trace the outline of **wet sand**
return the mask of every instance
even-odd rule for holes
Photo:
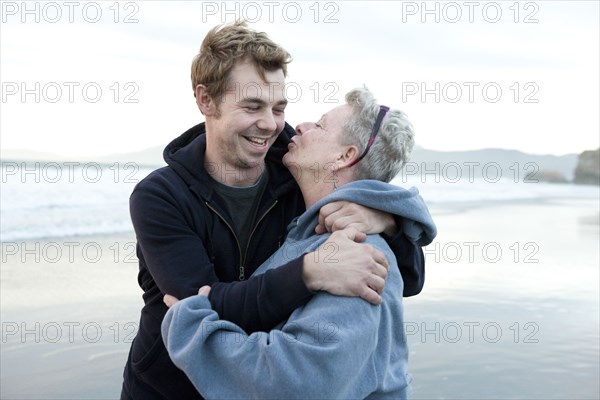
[[[119,396],[123,368],[131,342],[137,330],[142,291],[137,284],[137,260],[135,256],[135,239],[133,233],[106,236],[58,238],[38,241],[2,243],[2,247],[1,296],[2,312],[1,372],[2,376],[1,399],[113,399]]]
[[[598,202],[593,200],[557,200],[490,203],[483,205],[467,204],[430,208],[441,232],[435,242],[427,248],[427,275],[425,288],[420,295],[405,300],[406,328],[411,353],[410,368],[414,379],[412,398],[490,399],[507,398],[532,399],[597,399],[600,394],[598,381],[599,365],[599,227]],[[138,285],[133,233],[108,236],[52,239],[33,242],[2,243],[1,294],[2,341],[1,346],[1,399],[114,399],[119,397],[122,370],[132,338],[137,328],[142,293]]]
[[[440,234],[426,250],[427,262],[426,287],[420,295],[405,301],[406,328],[411,357],[409,363],[414,378],[412,399],[596,399],[600,397],[599,380],[600,369],[599,302],[599,200],[561,199],[548,201],[524,201],[463,208],[450,213],[439,212],[436,218]]]

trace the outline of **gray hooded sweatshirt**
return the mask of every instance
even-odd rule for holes
[[[408,351],[404,328],[402,300],[403,284],[394,256],[386,242],[378,235],[368,235],[366,242],[381,250],[388,260],[389,270],[381,305],[373,305],[360,298],[337,296],[319,291],[306,305],[295,310],[288,319],[269,332],[258,332],[248,335],[235,324],[220,319],[205,296],[196,295],[178,302],[167,313],[162,324],[163,339],[173,362],[183,370],[200,393],[206,398],[303,399],[406,399],[411,378],[407,370]],[[318,235],[314,233],[320,208],[331,201],[345,200],[402,216],[402,229],[409,239],[423,246],[429,244],[436,235],[436,229],[425,203],[415,188],[407,190],[380,181],[362,180],[346,184],[319,201],[289,224],[287,240],[254,274],[263,273],[303,254],[314,251],[327,240],[329,234]],[[331,245],[314,254],[324,262],[344,262],[337,259],[335,246]]]

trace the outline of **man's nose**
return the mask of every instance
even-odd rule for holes
[[[257,123],[257,125],[261,130],[268,131],[275,131],[277,128],[277,122],[272,112],[268,111],[263,114],[263,115]]]

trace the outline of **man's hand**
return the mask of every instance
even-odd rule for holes
[[[333,232],[351,227],[367,234],[378,234],[383,232],[391,236],[397,232],[397,227],[393,216],[384,212],[346,201],[338,201],[327,204],[320,209],[319,218],[319,223],[315,229],[316,234],[321,234],[327,231]]]
[[[163,302],[167,305],[168,308],[170,308],[180,300],[171,295],[167,294],[165,294],[163,298]],[[202,295],[208,297],[209,293],[210,293],[211,287],[207,285],[204,286],[199,289],[198,295]]]
[[[380,304],[382,300],[380,294],[384,288],[389,266],[383,253],[372,246],[368,244],[358,242],[365,240],[366,235],[353,228],[335,231],[315,252],[306,254],[303,259],[303,278],[309,290],[316,291],[323,290],[335,295],[354,296],[359,296],[373,304]]]

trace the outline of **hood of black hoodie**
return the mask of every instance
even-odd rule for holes
[[[204,165],[206,145],[205,124],[201,123],[188,130],[168,144],[164,149],[163,156],[166,163],[187,183],[189,187],[200,193],[204,198],[210,198],[211,194],[207,182],[209,178]],[[276,140],[267,153],[265,160],[269,176],[272,198],[278,198],[280,194],[288,191],[296,185],[292,175],[282,164],[282,158],[287,152],[291,137],[295,135],[295,131],[289,124],[285,123],[284,129],[278,136]]]

